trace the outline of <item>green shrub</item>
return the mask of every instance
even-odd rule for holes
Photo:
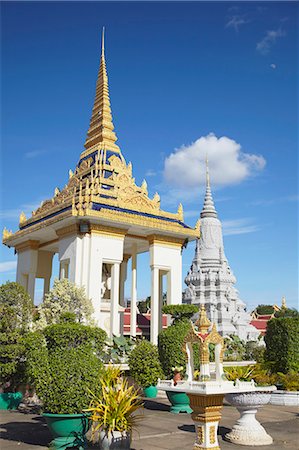
[[[285,374],[279,372],[278,375],[278,382],[282,384],[282,388],[285,390],[290,391],[299,391],[299,373],[295,371],[291,370],[289,373]]]
[[[185,355],[182,350],[183,342],[185,337],[191,329],[191,325],[190,321],[185,319],[177,321],[177,322],[161,332],[158,337],[158,343],[159,355],[163,371],[167,379],[169,379],[173,377],[172,367],[179,366],[183,366],[185,369],[186,363]],[[199,369],[199,350],[197,345],[193,346],[195,369]]]
[[[257,306],[256,311],[259,315],[266,315],[273,314],[274,312],[274,307],[271,305],[270,305],[261,304]]]
[[[32,319],[33,303],[30,297],[22,286],[14,282],[8,282],[0,287],[0,385],[5,392],[17,391],[18,387],[24,380],[24,352],[23,337],[29,328]]]
[[[145,340],[141,340],[143,341],[138,342],[136,346],[132,351],[129,357],[130,374],[141,387],[145,388],[157,384],[158,378],[163,378],[163,373],[159,359],[158,351],[156,346]]]
[[[44,336],[45,336],[49,352],[56,351],[57,348],[71,349],[74,348],[83,347],[92,349],[100,357],[102,357],[103,349],[107,335],[105,331],[100,328],[87,326],[77,323],[71,323],[68,322],[64,323],[47,326],[43,331]]]
[[[14,328],[10,328],[10,324],[14,320],[15,310],[11,307],[6,307],[4,310],[3,305],[0,310],[0,385],[4,392],[13,392],[17,390],[18,386],[24,380],[24,366],[23,362],[24,356],[24,349],[22,332]]]
[[[245,352],[244,356],[245,360],[252,360],[258,362],[263,362],[264,360],[265,346],[256,341],[247,341],[245,345]]]
[[[29,295],[22,286],[15,282],[8,282],[0,286],[0,307],[2,314],[0,311],[1,317],[7,308],[14,312],[9,317],[9,324],[7,324],[9,330],[21,330],[23,331],[28,330],[32,320],[33,308],[33,301]]]
[[[224,339],[225,348],[224,355],[224,360],[231,361],[240,361],[244,359],[246,350],[245,346],[245,342],[238,337],[238,336],[231,334],[231,335],[225,338]]]
[[[96,391],[99,385],[100,373],[103,366],[98,358],[89,351],[79,348],[73,348],[66,350],[67,349],[57,350],[49,356],[48,367],[48,380],[47,385],[39,383],[36,387],[37,394],[43,403],[43,408],[44,412],[70,414],[81,413],[83,409],[88,406],[90,399],[89,394],[90,390]]]
[[[45,412],[70,414],[79,413],[89,405],[89,390],[96,392],[99,386],[99,378],[103,365],[97,354],[101,351],[105,334],[102,330],[78,324],[66,323],[49,326],[40,332],[29,333],[25,340],[26,352],[26,373],[30,381],[34,384],[38,397],[43,401],[43,408]]]
[[[180,304],[178,305],[166,305],[162,307],[162,310],[163,314],[167,314],[171,315],[174,320],[173,324],[179,321],[185,319],[189,319],[196,313],[200,311],[196,305],[188,304]]]
[[[272,362],[272,371],[286,373],[292,370],[299,372],[299,317],[295,317],[293,318],[275,318],[270,320],[267,325],[267,329],[265,337],[266,348],[265,355],[265,361]]]
[[[299,311],[294,308],[281,308],[280,310],[275,312],[274,317],[278,318],[283,317],[285,318],[290,317],[299,317]]]
[[[38,306],[38,317],[34,325],[36,329],[43,329],[45,326],[59,323],[61,318],[62,314],[67,313],[75,314],[76,322],[92,325],[94,324],[92,319],[93,309],[92,301],[88,298],[87,298],[84,287],[80,287],[66,279],[57,280],[57,278],[54,282],[53,288],[46,294],[43,302]]]

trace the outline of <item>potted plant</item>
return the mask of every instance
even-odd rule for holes
[[[190,406],[190,400],[188,396],[185,392],[180,392],[166,391],[166,394],[171,405],[170,412],[176,414],[181,412],[192,413],[193,411]],[[184,370],[184,366],[174,366],[172,368],[174,385],[176,386],[183,378]]]
[[[157,395],[157,388],[156,386],[158,379],[163,377],[163,373],[159,359],[157,347],[145,340],[138,342],[136,346],[132,351],[129,357],[129,363],[131,376],[135,379],[136,383],[142,387],[144,391],[144,395],[149,398],[155,398]]]
[[[135,413],[142,406],[142,402],[139,397],[138,392],[134,386],[129,386],[128,381],[121,377],[120,369],[116,367],[108,366],[101,375],[100,384],[100,393],[91,392],[92,399],[89,408],[84,411],[90,414],[90,419],[92,423],[92,442],[99,441],[101,449],[105,450],[112,449],[130,449],[131,438],[133,430],[142,416]]]
[[[8,282],[0,287],[0,383],[0,409],[17,409],[22,399],[23,395],[21,391],[21,386],[24,381],[24,350],[23,339],[28,331],[32,317],[33,304],[31,298],[26,292],[23,287],[13,282]]]
[[[243,367],[238,366],[234,367],[224,368],[225,377],[230,381],[234,381],[236,386],[242,381],[249,381],[254,380],[256,386],[254,390],[249,392],[239,392],[226,394],[225,398],[229,403],[237,408],[241,416],[234,425],[231,431],[225,435],[226,440],[241,445],[268,445],[274,442],[272,438],[258,421],[255,416],[258,409],[259,408],[269,403],[271,396],[271,392],[275,390],[275,386],[270,385],[274,381],[274,377],[270,374],[268,370],[261,365],[252,365]]]
[[[98,385],[101,371],[103,367],[98,355],[103,347],[106,336],[103,330],[75,323],[67,322],[46,327],[42,332],[31,333],[27,338],[26,343],[27,352],[26,357],[26,367],[28,375],[34,383],[38,396],[42,402],[43,414],[54,438],[50,446],[52,450],[71,447],[84,448],[86,443],[85,435],[88,429],[88,418],[83,409],[89,405],[89,391]]]

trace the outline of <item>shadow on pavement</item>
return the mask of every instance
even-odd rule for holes
[[[145,409],[163,411],[168,411],[170,410],[170,406],[156,401],[145,400],[144,403],[144,407]]]
[[[193,425],[180,425],[182,426],[178,426],[178,429],[182,431],[191,432],[195,433],[195,426]]]
[[[11,441],[19,442],[28,444],[33,445],[44,446],[48,446],[48,445],[52,438],[47,426],[43,418],[37,418],[32,419],[35,421],[27,422],[10,422],[1,424],[1,439]]]

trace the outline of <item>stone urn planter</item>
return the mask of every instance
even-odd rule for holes
[[[105,431],[101,431],[100,434],[100,448],[103,450],[128,450],[130,449],[131,439],[131,434],[127,432],[113,431],[112,433],[108,433],[108,435]]]
[[[225,395],[225,399],[232,405],[236,407],[240,413],[240,417],[234,425],[231,431],[225,435],[225,439],[233,443],[241,445],[259,446],[264,445],[269,445],[273,443],[272,436],[268,435],[265,429],[258,421],[255,416],[259,408],[269,403],[271,396],[271,392],[275,390],[275,386],[268,386],[266,387],[257,387],[255,391],[251,392],[237,393],[230,393]]]
[[[297,391],[293,391],[277,390],[273,392],[272,391],[270,402],[270,404],[280,406],[299,406],[299,392]]]

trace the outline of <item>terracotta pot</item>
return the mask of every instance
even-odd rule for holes
[[[181,373],[179,372],[175,372],[174,375],[173,379],[175,387],[177,384],[177,382],[182,380]]]

